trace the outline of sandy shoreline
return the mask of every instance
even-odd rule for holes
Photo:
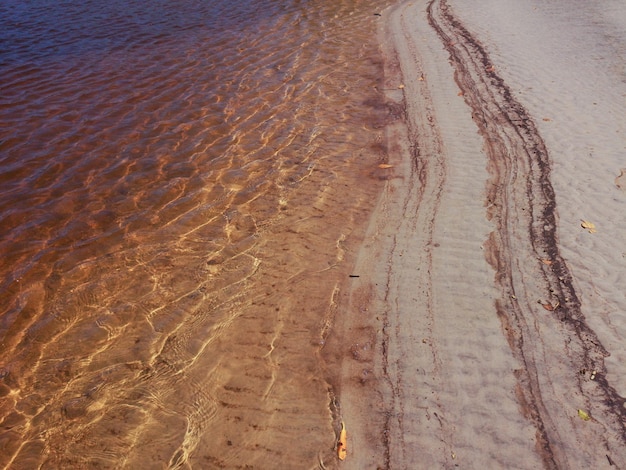
[[[253,468],[257,469],[626,468],[626,217],[626,11],[623,0],[436,0],[215,2],[179,2],[158,10],[114,2],[94,16],[91,4],[32,1],[25,6],[1,8],[0,28],[9,48],[0,52],[5,106],[0,111],[3,191],[0,200],[2,278],[0,296],[0,468]],[[337,445],[343,422],[347,431],[347,458],[340,462]]]
[[[618,343],[605,341],[624,333],[624,319],[587,321],[585,282],[570,269],[570,258],[580,251],[571,243],[561,247],[558,196],[552,181],[551,165],[562,165],[557,141],[543,142],[538,116],[532,115],[497,69],[508,51],[482,44],[456,13],[454,1],[403,3],[384,12],[382,34],[387,61],[385,87],[392,112],[403,118],[388,127],[387,139],[393,176],[385,186],[353,270],[359,276],[339,302],[336,324],[325,353],[336,389],[338,412],[348,429],[350,451],[343,468],[625,468],[626,417],[619,365],[608,369],[605,360]],[[496,20],[488,12],[472,16],[474,26]],[[608,250],[624,252],[622,234],[617,233]],[[623,258],[617,257],[602,269],[623,271]],[[596,218],[611,218],[611,203],[596,212]],[[624,313],[623,298],[614,298],[613,311]],[[492,49],[499,51],[494,61],[489,54]]]

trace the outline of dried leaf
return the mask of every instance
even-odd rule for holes
[[[589,421],[590,419],[590,417],[588,413],[581,409],[578,409],[578,415],[581,419],[585,421]]]
[[[537,302],[540,303],[545,310],[549,311],[553,311],[560,307],[560,302],[558,299],[555,304],[553,304],[549,302],[545,302],[545,303],[540,300]]]
[[[379,164],[378,167],[382,169],[388,169],[393,167],[393,165],[391,164],[386,164],[382,163],[384,164]]]
[[[553,261],[546,259],[541,259],[542,263],[549,266],[553,264]]]
[[[399,84],[397,88],[400,89],[404,89],[405,87],[405,85],[403,84]]]
[[[338,441],[337,448],[338,458],[343,461],[346,457],[347,453],[347,438],[345,426],[343,420],[341,424],[342,427]]]
[[[589,233],[596,233],[596,228],[594,223],[588,221],[582,220],[581,227],[587,229]]]

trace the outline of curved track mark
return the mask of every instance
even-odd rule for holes
[[[497,227],[486,244],[488,260],[496,271],[496,280],[501,295],[495,304],[511,347],[524,367],[517,372],[519,401],[527,416],[537,428],[537,446],[547,468],[568,468],[568,457],[560,444],[570,438],[556,418],[559,397],[582,395],[606,427],[605,436],[614,433],[620,436],[617,440],[626,442],[626,414],[625,401],[607,381],[604,360],[608,353],[585,321],[569,270],[559,251],[555,197],[551,183],[548,151],[532,119],[496,71],[485,49],[454,16],[445,0],[432,0],[428,7],[429,22],[436,31],[450,55],[457,83],[473,113],[474,120],[484,138],[491,176],[487,190],[488,215]],[[557,357],[562,345],[558,349],[543,338],[553,334],[565,340],[567,357]],[[568,383],[559,383],[551,378],[552,371],[561,370],[564,365],[569,368]],[[606,437],[602,447],[609,451],[614,448]],[[541,293],[542,305],[537,304],[537,292]]]

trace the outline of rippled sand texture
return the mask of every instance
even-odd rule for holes
[[[622,396],[626,396],[626,349],[623,344],[626,333],[626,293],[622,287],[626,282],[626,219],[622,214],[626,198],[626,118],[626,8],[622,2],[612,0],[599,4],[580,1],[568,4],[531,2],[529,8],[508,2],[458,2],[453,9],[488,47],[492,59],[517,98],[533,115],[550,153],[552,170],[551,176],[557,204],[560,245],[575,278],[586,318],[610,353],[606,360],[610,380]],[[581,228],[581,218],[597,225],[597,232],[592,234]]]
[[[387,170],[377,168],[386,157],[383,125],[389,113],[377,88],[383,73],[375,36],[380,2],[188,2],[148,6],[143,2],[16,2],[0,5],[0,179],[2,186],[0,197],[0,466],[11,468],[274,468],[310,468],[332,455],[335,437],[332,398],[318,355],[336,311],[336,297],[349,273],[348,263]]]
[[[354,267],[359,276],[339,307],[350,314],[339,318],[325,349],[336,351],[335,382],[353,453],[342,468],[512,468],[535,469],[624,468],[626,464],[626,404],[624,348],[626,301],[623,288],[625,250],[621,161],[624,149],[624,53],[626,47],[623,6],[607,12],[585,2],[427,0],[403,2],[385,11],[386,89],[407,120],[388,127],[393,176],[386,184]],[[585,230],[580,221],[594,216],[602,230]],[[591,62],[604,66],[593,78]]]

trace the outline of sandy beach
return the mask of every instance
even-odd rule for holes
[[[33,1],[0,3],[0,152],[0,468],[13,469],[443,469],[626,469],[626,60],[626,11],[623,0],[408,0],[284,0],[227,0],[162,2],[157,10],[142,2]]]
[[[336,323],[325,352],[337,394],[339,415],[348,430],[348,456],[340,468],[626,468],[626,431],[624,338],[626,334],[624,285],[626,256],[624,205],[625,101],[624,61],[626,12],[615,1],[602,10],[584,3],[494,2],[437,0],[405,2],[386,10],[381,20],[381,34],[386,60],[385,91],[395,123],[386,128],[391,177],[386,184],[358,254],[350,287],[341,298]]]

